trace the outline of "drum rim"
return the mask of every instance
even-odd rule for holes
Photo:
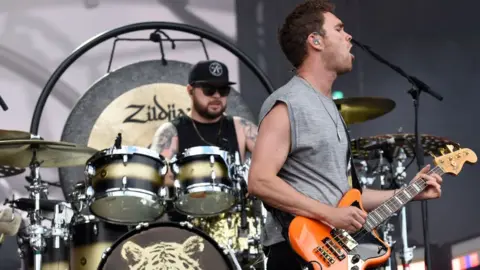
[[[224,159],[228,157],[230,154],[227,150],[223,150],[219,147],[215,146],[193,146],[195,147],[186,148],[182,153],[178,153],[172,160],[180,160],[184,158],[195,156],[204,155],[218,155]],[[203,152],[193,153],[187,154],[187,153],[195,150],[199,150],[200,149],[213,149],[213,151],[209,152]],[[227,160],[224,161],[227,162]]]
[[[189,231],[195,233],[208,241],[221,255],[221,256],[230,268],[231,270],[235,269],[231,258],[229,257],[215,240],[207,234],[194,226],[189,222],[156,222],[154,223],[148,223],[140,224],[136,227],[124,234],[120,237],[106,250],[102,253],[101,258],[97,270],[102,270],[106,263],[112,251],[116,249],[123,241],[141,232],[146,231],[151,228],[164,227],[174,227],[188,230]]]
[[[161,162],[166,166],[168,166],[168,161],[162,155],[155,151],[151,149],[145,147],[133,146],[127,146],[125,145],[118,149],[114,147],[107,148],[100,150],[87,160],[86,164],[90,164],[95,163],[95,161],[101,158],[109,156],[122,155],[131,155],[135,154],[144,156],[152,158],[157,160]]]

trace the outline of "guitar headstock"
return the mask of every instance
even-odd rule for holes
[[[442,151],[442,156],[434,157],[434,164],[441,168],[445,174],[446,173],[457,175],[462,169],[464,164],[467,162],[472,164],[477,162],[477,155],[471,149],[465,148],[461,148],[454,151],[453,145],[447,145],[448,152]]]

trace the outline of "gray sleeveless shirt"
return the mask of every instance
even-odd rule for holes
[[[289,82],[277,90],[266,99],[261,109],[259,119],[260,124],[265,117],[278,101],[287,104],[291,131],[291,150],[286,161],[277,175],[299,192],[309,197],[329,205],[335,206],[346,191],[350,189],[347,176],[347,161],[348,141],[346,131],[342,122],[343,120],[333,100],[312,88],[307,81],[295,75]],[[282,228],[276,219],[268,211],[265,227],[262,234],[263,245],[269,246],[285,240],[281,233]]]

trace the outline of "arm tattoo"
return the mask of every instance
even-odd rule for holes
[[[159,132],[156,135],[152,144],[155,146],[155,150],[160,153],[168,149],[175,150],[170,148],[174,147],[172,145],[172,139],[177,136],[178,136],[176,128],[170,123],[169,123],[164,126],[160,128]]]
[[[246,137],[247,140],[250,140],[254,142],[256,141],[256,138],[258,134],[257,126],[245,119],[241,118],[240,120],[240,124],[241,124],[244,130]]]

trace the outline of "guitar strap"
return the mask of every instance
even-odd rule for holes
[[[288,233],[288,229],[290,224],[294,217],[293,215],[272,207],[264,202],[264,206],[266,210],[272,214],[273,218],[275,218],[280,225],[282,231],[282,235],[289,245],[291,247],[289,240]],[[345,122],[344,123],[343,117],[340,116],[343,125],[345,129],[345,132],[347,136],[348,148],[346,157],[347,163],[350,162],[352,183],[352,188],[357,189],[362,193],[362,188],[355,169],[353,161],[351,146],[351,138]],[[297,256],[299,264],[302,266],[308,265],[308,263],[306,262],[299,256],[295,252],[292,247],[292,250]]]

